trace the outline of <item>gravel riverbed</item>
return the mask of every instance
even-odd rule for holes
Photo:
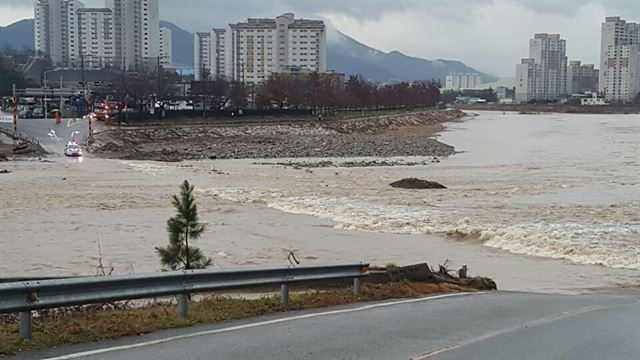
[[[249,125],[209,126],[205,125],[191,126],[170,125],[129,128],[125,127],[114,128],[97,135],[96,141],[90,148],[90,152],[104,157],[137,160],[174,161],[204,159],[333,157],[346,157],[447,156],[454,153],[455,149],[432,138],[434,128],[443,122],[457,120],[465,114],[457,110],[429,110],[381,116],[326,121],[311,123],[288,123]]]

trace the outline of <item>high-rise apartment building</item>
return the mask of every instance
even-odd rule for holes
[[[107,8],[82,8],[77,10],[77,15],[79,27],[78,35],[79,47],[77,58],[73,60],[72,64],[93,68],[100,68],[113,67],[118,65],[115,58],[115,41],[113,34],[114,19],[112,10]]]
[[[529,58],[523,59],[521,63],[516,66],[516,99],[521,102],[533,100],[542,101],[557,100],[562,95],[566,94],[566,75],[567,67],[566,46],[566,41],[560,38],[560,34],[550,34],[543,33],[539,34],[535,34],[533,39],[530,39],[529,46]]]
[[[598,92],[599,70],[592,64],[581,64],[581,61],[570,61],[567,70],[567,94],[578,94],[588,92]]]
[[[640,71],[637,67],[638,49],[636,45],[640,45],[640,24],[636,23],[629,23],[619,17],[607,17],[602,25],[601,42],[601,66],[599,78],[599,91],[604,94],[606,99],[610,101],[618,101],[625,102],[632,101],[638,93],[638,85],[640,82]]]
[[[210,47],[211,49],[211,33],[207,32],[196,32],[194,35],[194,78],[199,81],[204,80],[209,80],[211,77],[211,67],[212,65]]]
[[[79,53],[78,32],[78,21],[76,11],[85,6],[77,0],[37,0],[34,6],[34,44],[37,55],[47,56],[55,66],[64,66],[77,59]]]
[[[446,91],[447,90],[474,89],[480,86],[482,79],[480,74],[476,73],[452,73],[446,76],[445,87]]]
[[[632,45],[625,45],[609,46],[606,55],[608,59],[605,78],[605,89],[604,94],[606,100],[616,102],[631,102],[635,100],[636,96],[640,96],[640,44],[634,44]]]
[[[223,28],[214,28],[211,32],[210,41],[210,53],[211,65],[210,70],[212,78],[229,78],[232,71],[232,64],[231,57],[232,53],[231,48],[231,39],[229,31]]]
[[[81,65],[82,59],[91,66],[107,67],[111,66],[133,70],[151,70],[156,68],[160,50],[159,8],[157,0],[105,0],[106,7],[83,10],[84,4],[77,0],[36,0],[34,7],[34,41],[37,54],[48,57],[54,66],[77,67]]]
[[[165,27],[161,27],[159,34],[159,48],[160,64],[164,67],[171,67],[173,62],[172,55],[172,30]]]
[[[516,64],[516,81],[515,100],[520,103],[524,102],[528,102],[535,99],[535,81],[539,71],[540,71],[540,66],[535,64],[534,60],[530,58],[523,58],[520,64]]]
[[[113,10],[115,22],[114,29],[114,34],[116,41],[116,57],[124,66],[128,70],[146,70],[155,69],[159,54],[159,7],[158,0],[105,0],[107,7]]]
[[[196,80],[204,70],[212,77],[224,76],[226,78],[249,83],[262,83],[273,73],[287,70],[293,68],[322,72],[326,72],[326,34],[324,22],[320,20],[295,19],[294,14],[287,13],[272,19],[249,19],[245,22],[230,24],[228,29],[215,28],[210,33],[196,33],[195,38],[194,51]]]

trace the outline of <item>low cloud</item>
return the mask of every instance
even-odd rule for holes
[[[580,60],[586,63],[599,63],[600,29],[605,16],[624,15],[599,2],[571,2],[574,6],[573,11],[544,12],[520,2],[504,1],[474,2],[456,12],[451,7],[435,6],[429,2],[416,3],[411,9],[389,13],[378,19],[361,19],[343,13],[323,12],[322,16],[333,26],[345,33],[369,45],[385,51],[399,50],[410,55],[431,59],[438,58],[460,60],[481,70],[503,76],[514,76],[516,63],[522,58],[528,56],[528,39],[539,32],[560,33],[567,42],[567,55],[570,60]]]

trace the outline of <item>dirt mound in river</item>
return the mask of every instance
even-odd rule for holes
[[[395,188],[412,189],[445,189],[447,187],[437,182],[426,180],[414,178],[406,178],[392,183],[389,185]]]

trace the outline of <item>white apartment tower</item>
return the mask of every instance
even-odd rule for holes
[[[155,69],[159,54],[159,34],[160,30],[159,21],[159,9],[158,0],[105,0],[106,6],[113,10],[115,22],[114,27],[116,61],[117,60],[128,70],[146,70]]]
[[[90,66],[123,68],[131,70],[154,70],[158,61],[160,49],[159,7],[158,0],[105,0],[106,8],[93,8],[84,10],[84,4],[77,0],[36,0],[34,7],[34,41],[37,54],[48,57],[54,66],[79,67],[83,61]]]
[[[196,79],[200,79],[203,69],[209,73],[211,78],[223,76],[228,79],[250,83],[260,83],[265,81],[272,73],[294,69],[322,72],[326,71],[326,32],[324,23],[320,20],[295,19],[294,14],[286,13],[274,19],[249,19],[245,22],[230,24],[228,29],[214,28],[210,33],[196,33],[195,38],[194,51]]]
[[[79,58],[72,61],[76,65],[83,65],[90,68],[108,68],[120,65],[116,62],[115,53],[115,40],[113,34],[114,18],[112,10],[108,8],[83,8],[76,11],[77,15],[79,27],[78,37],[79,43]]]
[[[531,58],[523,58],[520,64],[516,64],[516,81],[515,98],[516,102],[522,103],[530,101],[535,98],[535,81],[539,68]]]
[[[534,39],[530,39],[529,46],[529,58],[525,59],[516,67],[516,97],[517,101],[544,100],[557,100],[560,96],[565,94],[567,89],[566,84],[567,59],[566,54],[566,41],[560,38],[560,34],[550,34],[542,33],[534,35]]]
[[[165,27],[161,27],[159,34],[159,48],[160,64],[164,67],[171,67],[173,62],[172,59],[172,30]]]
[[[211,42],[211,33],[205,32],[196,32],[194,35],[194,77],[196,81],[209,80],[210,78],[212,62],[210,56]]]
[[[446,76],[445,87],[446,91],[447,90],[474,89],[480,86],[481,82],[481,75],[477,73],[451,73]]]
[[[635,100],[636,96],[640,95],[640,44],[635,44],[631,45],[625,45],[609,46],[606,55],[608,59],[607,63],[605,79],[605,89],[604,94],[606,100],[617,102],[631,102]]]
[[[230,78],[232,73],[231,48],[231,39],[227,30],[223,28],[213,28],[210,34],[210,62],[211,60],[210,73],[212,78]]]
[[[36,53],[43,56],[47,56],[55,66],[64,66],[77,59],[79,52],[78,37],[78,23],[76,11],[85,6],[77,0],[37,0],[34,6],[34,41]]]
[[[610,101],[620,101],[624,102],[633,100],[637,93],[637,84],[640,83],[638,68],[633,68],[638,56],[635,45],[640,45],[640,24],[634,23],[629,23],[619,17],[607,17],[602,25],[601,40],[601,65],[599,79],[599,91],[604,94],[606,99]],[[635,90],[636,94],[632,94]]]

